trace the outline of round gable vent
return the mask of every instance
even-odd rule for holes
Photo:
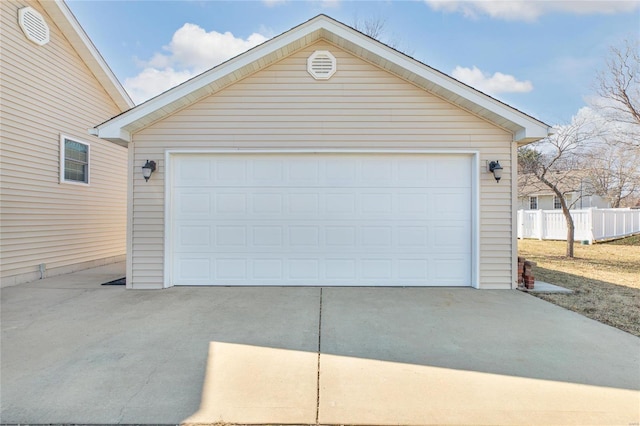
[[[307,70],[316,80],[328,80],[336,71],[336,58],[328,51],[316,51],[307,59]]]
[[[26,37],[31,41],[41,46],[49,42],[49,28],[42,15],[31,7],[26,7],[19,9],[19,24]]]

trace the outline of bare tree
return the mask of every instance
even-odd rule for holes
[[[626,142],[640,149],[640,141],[638,137],[640,122],[640,62],[639,41],[635,40],[626,40],[623,47],[619,48],[614,46],[610,48],[610,52],[606,62],[606,68],[600,71],[596,76],[597,92],[600,97],[594,106],[605,116],[609,119],[620,123],[631,124],[625,129],[630,129],[633,134]]]
[[[353,24],[353,28],[361,32],[366,35],[384,43],[392,48],[402,52],[409,56],[413,56],[413,49],[403,48],[401,40],[395,36],[390,38],[384,36],[386,32],[387,22],[386,18],[378,17],[371,17],[363,19],[360,19],[356,17]]]
[[[556,196],[560,202],[562,211],[567,224],[567,240],[566,257],[574,258],[574,250],[575,228],[569,205],[566,198],[567,188],[575,187],[577,183],[567,182],[567,179],[575,178],[575,174],[569,174],[568,171],[583,169],[584,152],[587,151],[594,139],[594,131],[584,119],[574,118],[571,124],[554,128],[555,133],[540,141],[519,149],[518,156],[518,165],[521,176],[533,179],[549,188]]]
[[[640,190],[640,48],[638,39],[625,40],[621,47],[612,46],[603,69],[596,76],[598,98],[593,103],[596,111],[606,119],[606,123],[599,125],[605,141],[588,156],[591,164],[591,177],[598,195],[608,199],[614,208],[638,198]]]
[[[596,194],[608,200],[612,208],[617,208],[632,204],[640,194],[640,150],[628,149],[625,145],[605,139],[604,143],[600,144],[585,156],[590,165],[589,174],[589,180]]]
[[[384,33],[386,28],[386,19],[378,17],[369,17],[371,18],[359,19],[355,19],[353,27],[357,30],[375,39],[379,40]]]

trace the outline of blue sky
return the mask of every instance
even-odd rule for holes
[[[348,1],[340,0],[306,1],[277,0],[228,2],[200,0],[182,1],[106,1],[66,0],[69,7],[121,82],[138,103],[321,13],[352,26],[357,22],[376,20],[384,22],[384,32],[380,38],[419,60],[550,124],[567,123],[594,95],[594,81],[598,70],[603,69],[609,46],[621,46],[624,39],[638,39],[640,35],[640,1],[465,1],[442,0],[406,1]]]

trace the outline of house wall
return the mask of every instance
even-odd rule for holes
[[[513,198],[511,169],[514,146],[511,134],[421,89],[326,42],[318,42],[299,51],[275,64],[148,127],[133,136],[133,156],[129,170],[133,178],[130,218],[132,229],[129,272],[130,286],[134,288],[159,288],[163,286],[165,149],[255,148],[388,148],[464,150],[477,150],[480,154],[480,284],[482,288],[511,288],[513,277],[512,256],[515,238],[512,233],[513,214],[510,206]],[[315,81],[306,71],[306,58],[316,50],[329,50],[337,59],[337,73],[328,81]],[[498,185],[492,175],[485,172],[485,160],[499,160],[506,170]],[[147,159],[158,162],[158,169],[147,183],[143,180],[140,169]]]
[[[0,97],[2,110],[0,176],[0,263],[2,287],[40,278],[39,265],[45,263],[48,276],[82,269],[124,259],[126,244],[126,205],[127,149],[88,135],[87,129],[121,112],[54,23],[37,2],[0,1],[0,18],[1,40]],[[60,183],[60,133],[90,144],[90,185]],[[42,47],[27,40],[18,24],[18,9],[29,5],[43,15],[50,29],[50,42]]]
[[[538,195],[538,209],[547,210],[554,210],[554,195]],[[518,209],[530,210],[530,206],[529,202],[530,196],[520,197],[519,196]],[[570,193],[566,198],[568,203],[572,203],[572,197]]]
[[[609,208],[610,204],[605,200],[598,196],[595,195],[591,196],[584,196],[581,200],[577,200],[574,205],[570,207],[571,209],[592,208]],[[554,195],[538,195],[538,209],[547,210],[554,210]],[[519,197],[518,202],[518,210],[530,210],[529,197]],[[574,202],[574,198],[572,194],[568,194],[566,197],[568,203],[571,204]]]

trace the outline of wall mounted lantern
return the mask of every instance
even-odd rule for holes
[[[151,175],[156,169],[156,165],[155,161],[151,161],[147,160],[144,166],[142,166],[142,172],[143,176],[145,179],[145,181],[148,181]]]
[[[489,170],[489,172],[493,173],[496,182],[499,182],[502,176],[502,172],[503,168],[499,163],[499,161],[491,161],[488,166]]]

